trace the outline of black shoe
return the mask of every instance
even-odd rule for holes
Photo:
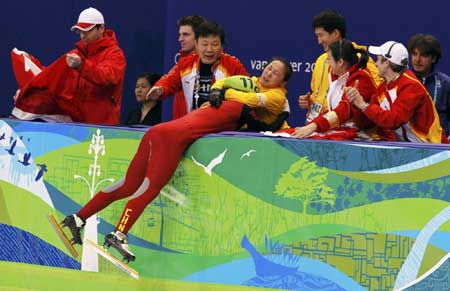
[[[64,227],[68,227],[71,232],[72,236],[71,240],[72,244],[78,244],[82,245],[81,234],[81,230],[85,224],[85,222],[79,217],[75,214],[74,214],[67,216],[60,224]]]
[[[134,261],[135,260],[135,256],[131,251],[128,244],[128,239],[126,235],[119,231],[108,233],[105,237],[104,247],[108,248],[111,246],[117,250],[123,257],[123,261],[127,263],[130,261]]]

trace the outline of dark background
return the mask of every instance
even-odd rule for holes
[[[137,105],[134,96],[134,86],[137,75],[145,71],[165,73],[174,65],[174,56],[179,49],[176,20],[184,15],[199,14],[211,20],[216,20],[223,25],[227,34],[226,52],[238,57],[251,74],[259,75],[260,71],[252,68],[252,61],[266,60],[275,55],[283,56],[292,62],[301,63],[300,70],[296,72],[288,85],[288,96],[290,100],[292,114],[289,120],[291,125],[298,125],[304,122],[304,113],[297,106],[298,95],[309,91],[310,73],[307,69],[323,51],[318,44],[311,27],[311,18],[322,10],[328,8],[337,10],[345,16],[347,24],[347,38],[365,45],[373,44],[378,45],[388,40],[400,41],[405,44],[410,36],[416,33],[429,33],[435,35],[441,42],[444,55],[438,65],[439,70],[447,73],[450,62],[447,53],[450,49],[447,20],[448,16],[447,3],[443,1],[424,2],[381,0],[376,2],[352,1],[276,1],[262,0],[258,1],[240,0],[217,1],[195,0],[160,0],[98,1],[76,0],[53,1],[47,0],[22,2],[9,0],[2,2],[3,8],[0,13],[0,26],[2,30],[0,41],[0,115],[9,115],[13,107],[12,97],[18,88],[11,68],[10,51],[15,47],[28,52],[39,58],[44,65],[48,65],[58,57],[71,49],[80,36],[70,31],[70,27],[76,22],[79,14],[85,8],[94,7],[100,10],[104,16],[107,27],[115,31],[127,59],[127,66],[123,96],[122,115]],[[171,115],[171,101],[164,101],[164,117],[166,121]]]

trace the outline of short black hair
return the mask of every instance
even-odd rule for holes
[[[188,15],[190,16],[185,16],[180,18],[177,22],[178,26],[191,26],[195,34],[195,31],[199,25],[205,22],[206,22],[206,20],[203,16],[197,15]]]
[[[198,26],[197,30],[195,31],[195,35],[197,42],[199,37],[218,36],[219,36],[221,41],[222,47],[225,43],[225,33],[223,28],[219,23],[212,21],[213,22],[207,21]]]
[[[435,65],[442,56],[442,51],[440,43],[438,39],[432,35],[428,34],[415,34],[409,39],[408,44],[408,50],[411,54],[415,48],[423,55],[437,58],[434,63]]]
[[[161,77],[161,75],[156,73],[154,73],[144,72],[139,75],[137,79],[141,79],[143,78],[147,80],[151,86],[155,86],[154,85]]]
[[[279,56],[275,56],[270,59],[268,63],[269,64],[274,61],[278,61],[282,63],[283,64],[285,68],[284,81],[288,81],[291,77],[293,73],[293,69],[289,61],[288,61],[284,58]]]
[[[342,38],[346,38],[346,27],[345,18],[341,14],[334,10],[324,10],[318,15],[314,16],[312,22],[312,26],[314,29],[320,27],[329,33],[332,33],[336,28],[340,33]]]

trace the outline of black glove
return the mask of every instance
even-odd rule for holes
[[[209,98],[209,102],[211,105],[212,106],[217,108],[221,106],[223,99],[224,101],[225,91],[227,89],[222,89],[214,88],[210,90]]]
[[[278,115],[276,119],[273,122],[269,123],[264,122],[256,119],[256,116],[253,109],[245,113],[246,115],[244,118],[244,120],[247,125],[247,129],[250,131],[274,131],[279,130],[285,120],[289,117],[289,113],[288,111],[284,111]]]

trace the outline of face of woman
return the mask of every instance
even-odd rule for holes
[[[151,88],[152,87],[148,81],[144,78],[139,78],[136,83],[135,89],[135,93],[137,101],[140,103],[144,101],[145,101],[145,97],[148,92]]]
[[[328,53],[327,60],[328,63],[330,67],[332,74],[339,76],[346,72],[346,67],[344,61],[341,59],[337,61],[334,59],[331,53]]]

